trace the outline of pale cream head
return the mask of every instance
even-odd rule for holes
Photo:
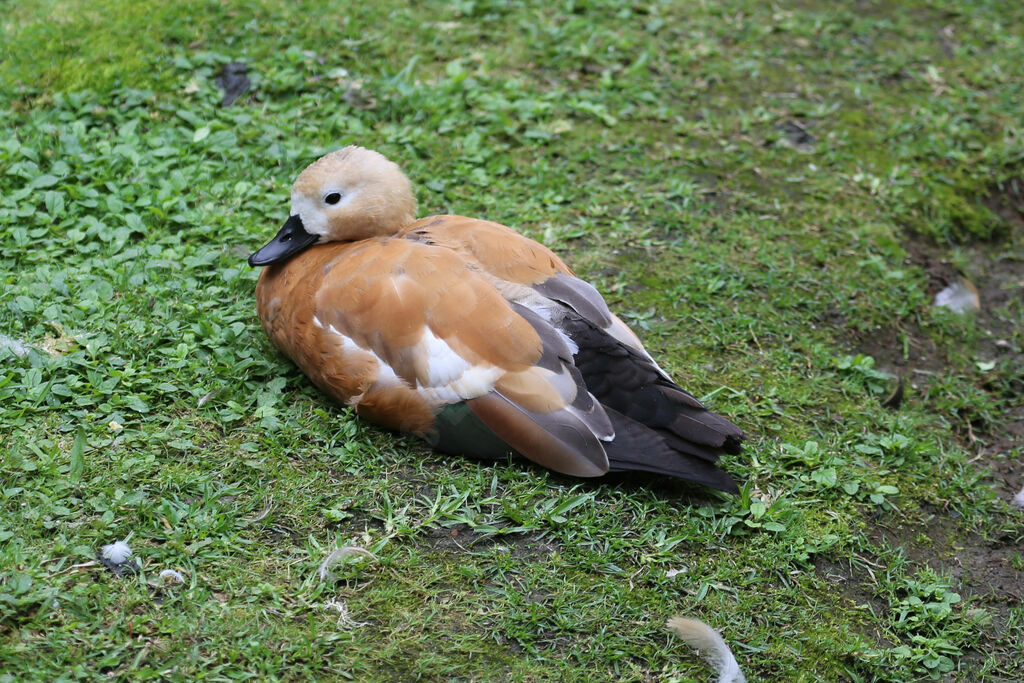
[[[409,181],[398,166],[377,152],[356,146],[348,146],[322,157],[303,170],[294,183],[291,196],[291,216],[299,215],[305,230],[310,234],[319,236],[318,242],[351,241],[393,234],[415,219],[416,203]]]

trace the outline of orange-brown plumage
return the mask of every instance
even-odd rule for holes
[[[721,451],[738,452],[743,432],[678,388],[649,356],[633,333],[610,312],[598,292],[581,280],[549,249],[503,225],[462,216],[435,216],[416,220],[409,182],[395,165],[370,150],[349,146],[317,161],[300,174],[293,188],[291,217],[273,241],[249,258],[252,265],[266,265],[256,289],[258,314],[273,345],[297,364],[323,392],[375,423],[421,436],[442,449],[493,459],[515,452],[552,469],[577,476],[597,476],[609,470],[636,469],[683,477],[726,490],[736,490],[733,481],[713,464]]]
[[[461,357],[474,364],[488,363],[507,371],[501,379],[511,387],[521,387],[540,356],[540,340],[535,332],[479,274],[450,250],[430,248],[421,243],[397,238],[317,245],[263,271],[257,286],[258,312],[267,333],[277,348],[296,362],[320,388],[340,402],[349,403],[358,396],[357,412],[389,427],[422,434],[432,422],[432,407],[410,387],[428,383],[428,359],[414,352],[426,328],[445,342]],[[380,375],[382,359],[404,383],[370,391]],[[552,401],[549,390],[533,401],[550,408]],[[342,334],[364,350],[355,349],[340,340]],[[534,382],[534,389],[544,392],[543,382]]]
[[[460,253],[463,258],[476,261],[495,277],[527,286],[537,284],[556,274],[575,275],[561,259],[546,247],[523,236],[509,227],[494,222],[460,216],[441,215],[424,218],[413,222],[398,234],[408,239],[419,239],[452,249]]]

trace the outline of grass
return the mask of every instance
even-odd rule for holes
[[[1005,431],[1021,418],[1021,208],[1007,188],[1023,175],[1024,10],[997,2],[840,5],[810,0],[785,8],[741,0],[712,4],[608,1],[375,3],[339,11],[335,3],[143,3],[34,0],[15,4],[0,23],[0,487],[0,679],[150,678],[684,680],[707,677],[706,668],[662,629],[672,614],[696,615],[722,630],[751,678],[769,680],[1021,679],[1020,518],[1002,500],[1000,472],[1020,472],[1021,449]],[[518,463],[487,465],[436,454],[334,408],[270,347],[256,322],[247,254],[270,237],[285,217],[289,184],[320,153],[352,141],[377,149],[401,163],[416,185],[422,214],[452,212],[504,221],[553,246],[608,296],[671,373],[754,436],[746,452],[725,464],[747,484],[734,499],[667,484],[579,482]],[[1009,267],[977,317],[959,317],[931,307],[929,267],[921,252],[948,259],[969,273]],[[246,61],[255,87],[234,106],[222,109],[214,75],[228,61]],[[142,573],[118,580],[93,562],[101,545],[125,537],[134,548]],[[340,545],[358,545],[377,557],[350,557],[320,579],[319,564]],[[881,405],[894,386],[893,366],[906,372],[906,399],[897,411]],[[186,583],[167,585],[157,575],[169,567],[184,573]]]

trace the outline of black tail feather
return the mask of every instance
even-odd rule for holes
[[[724,417],[709,410],[694,397],[667,378],[650,359],[623,344],[589,321],[572,314],[561,321],[561,328],[579,346],[574,361],[590,391],[605,408],[612,420],[617,435],[610,446],[606,445],[612,470],[646,470],[694,480],[726,491],[736,491],[736,485],[729,476],[712,465],[722,453],[739,454],[746,435],[740,428]]]
[[[609,462],[609,471],[638,471],[649,472],[688,480],[730,493],[738,493],[738,486],[730,476],[703,456],[698,457],[674,448],[662,434],[606,406],[605,409],[615,430],[615,439],[604,443]]]

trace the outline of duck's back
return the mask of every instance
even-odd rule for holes
[[[573,276],[571,269],[553,252],[543,245],[526,237],[509,227],[494,222],[455,215],[438,215],[417,220],[398,233],[400,238],[446,247],[479,264],[488,274],[499,279],[524,285],[536,285],[558,274]]]

